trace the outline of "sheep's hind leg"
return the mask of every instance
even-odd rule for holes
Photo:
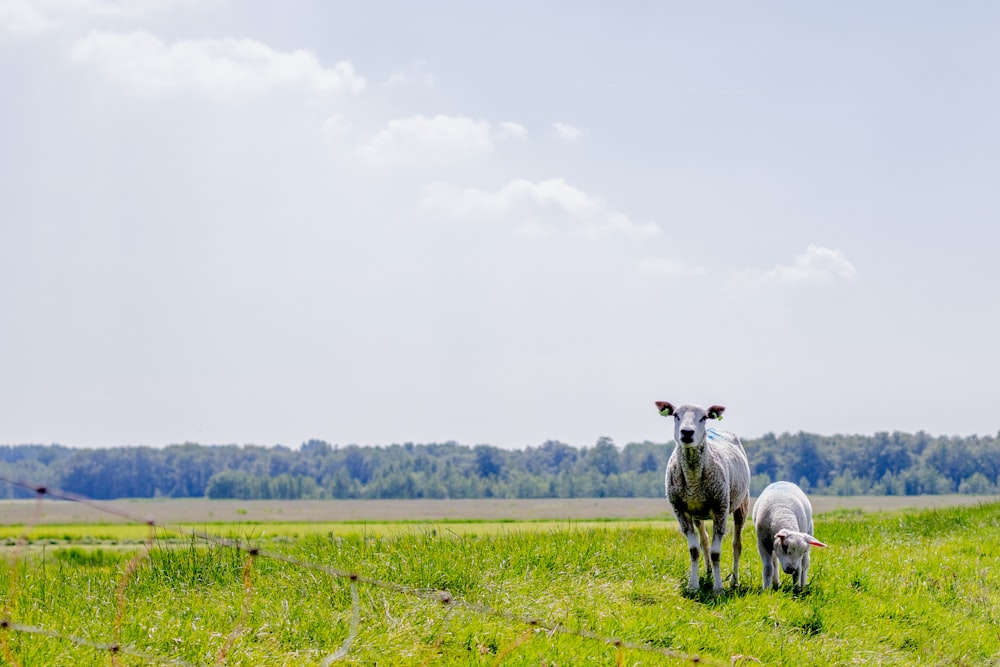
[[[710,545],[708,534],[703,521],[694,521],[699,533],[701,549],[707,568],[711,562]]]
[[[749,512],[749,499],[748,497],[733,511],[734,521],[733,550],[733,561],[732,584],[735,589],[739,583],[739,568],[742,550],[742,532],[745,520]]]

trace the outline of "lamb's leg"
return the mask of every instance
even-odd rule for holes
[[[780,588],[780,576],[782,569],[777,554],[772,552],[771,558],[772,564],[772,587],[776,590]]]
[[[803,557],[801,566],[800,570],[799,585],[800,587],[804,587],[807,582],[807,575],[809,567],[810,561],[810,557],[808,549]]]
[[[765,591],[770,587],[771,579],[774,574],[774,564],[772,560],[772,554],[768,552],[765,545],[759,539],[757,545],[762,563],[762,587]]]
[[[732,583],[734,588],[738,587],[739,579],[739,568],[742,549],[742,530],[749,511],[749,498],[747,497],[733,513],[734,519],[733,550],[733,566]]]

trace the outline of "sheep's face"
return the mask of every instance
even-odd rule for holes
[[[811,546],[825,547],[827,546],[808,534],[791,530],[783,529],[774,535],[774,551],[777,555],[782,568],[785,573],[797,578],[802,566],[802,561]]]
[[[703,446],[705,438],[706,423],[708,419],[720,419],[725,407],[714,405],[707,409],[694,405],[682,405],[676,408],[668,402],[656,402],[657,407],[663,416],[674,416],[674,437],[677,442],[688,447],[699,447]]]

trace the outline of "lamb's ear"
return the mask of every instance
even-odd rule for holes
[[[812,536],[808,534],[803,534],[804,537],[809,545],[819,547],[826,547],[827,545],[817,540]]]
[[[658,410],[661,415],[667,417],[673,415],[675,410],[673,405],[671,403],[663,401],[656,401],[655,403]]]
[[[716,419],[721,420],[723,412],[725,411],[725,407],[720,405],[713,405],[708,409],[707,416],[712,419]]]

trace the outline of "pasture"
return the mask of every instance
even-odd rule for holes
[[[438,506],[383,506],[378,517],[304,518],[310,509],[271,503],[271,521],[261,518],[266,508],[239,502],[228,509],[208,500],[177,515],[162,501],[113,503],[130,514],[155,516],[158,529],[117,519],[75,503],[18,501],[28,515],[19,521],[9,503],[1,505],[7,566],[0,572],[5,624],[0,630],[0,663],[21,665],[160,664],[205,665],[664,665],[687,664],[732,665],[1000,665],[1000,505],[962,496],[913,499],[895,506],[874,498],[815,499],[817,536],[831,546],[814,552],[810,586],[797,592],[784,581],[781,591],[760,592],[761,568],[752,527],[745,532],[740,586],[714,598],[706,575],[699,594],[686,595],[687,548],[660,499],[619,499],[602,509],[603,500],[541,507],[503,501],[475,516]],[[621,508],[656,501],[655,511],[634,517]],[[163,525],[194,526],[194,534],[173,532]],[[723,551],[723,572],[731,565],[728,536]],[[63,511],[82,512],[79,520],[68,520]]]

